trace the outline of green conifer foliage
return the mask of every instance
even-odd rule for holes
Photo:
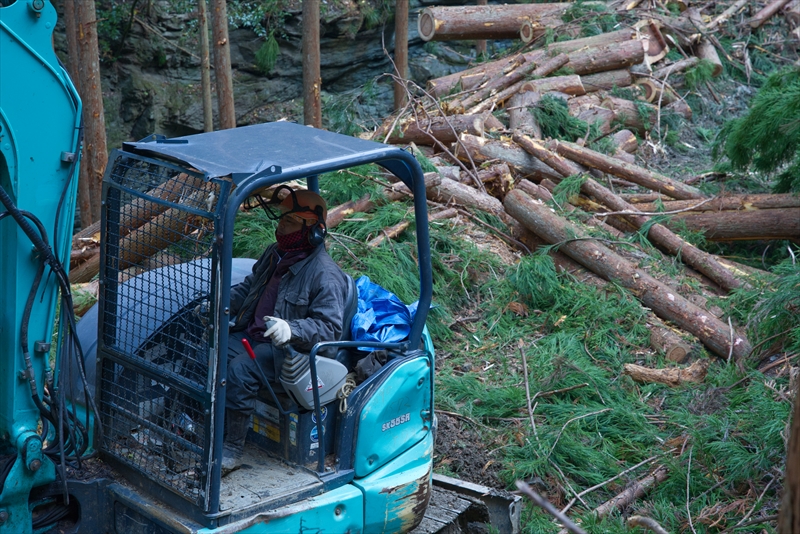
[[[754,98],[747,115],[729,122],[722,129],[715,143],[714,150],[714,157],[726,156],[734,168],[742,170],[751,169],[766,173],[779,172],[774,189],[778,194],[793,191],[800,192],[800,69],[792,68],[781,71],[770,76]]]

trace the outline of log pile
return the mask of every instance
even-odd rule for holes
[[[556,266],[602,289],[609,282],[629,289],[648,311],[652,347],[676,365],[685,362],[699,344],[724,360],[742,360],[752,351],[749,341],[722,310],[708,306],[708,297],[749,286],[753,270],[693,247],[676,233],[679,229],[703,233],[706,240],[800,239],[800,201],[793,195],[724,195],[712,198],[687,182],[666,176],[635,164],[640,138],[658,142],[664,117],[671,113],[689,120],[692,111],[680,95],[688,72],[702,64],[716,76],[723,72],[712,31],[743,6],[710,20],[702,18],[696,8],[685,6],[679,17],[648,18],[630,27],[590,37],[559,41],[428,81],[424,96],[387,119],[371,138],[384,142],[414,145],[437,162],[439,172],[428,186],[428,198],[444,218],[452,215],[440,210],[455,207],[464,215],[473,209],[493,214],[507,225],[509,233],[499,237],[528,253],[544,245],[558,244],[557,252],[550,252]],[[419,18],[420,34],[427,40],[512,38],[517,24],[523,41],[535,43],[546,24],[567,36],[570,30],[557,17],[565,8],[564,3],[425,8]],[[637,256],[612,243],[635,232],[643,233],[661,256],[682,261],[687,275],[702,281],[703,290],[690,290],[675,280],[656,278],[639,266],[643,251]],[[586,123],[587,131],[571,138],[546,139],[538,112],[547,98],[563,102],[567,114]],[[704,362],[684,369],[648,370],[633,368],[626,370],[635,379],[673,384],[704,378]],[[580,176],[580,194],[556,205],[552,193],[561,181]],[[782,11],[789,18],[797,2],[774,2],[753,17],[751,25]],[[677,61],[665,61],[668,50],[676,46],[691,54]],[[581,213],[583,224],[572,223],[576,213]],[[599,138],[610,142],[600,151]]]

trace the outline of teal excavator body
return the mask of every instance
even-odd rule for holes
[[[81,103],[76,91],[53,51],[52,36],[57,14],[51,3],[43,0],[20,1],[0,9],[0,194],[6,201],[0,205],[0,531],[26,534],[32,531],[29,497],[33,489],[53,482],[56,477],[55,456],[43,441],[56,430],[41,423],[43,403],[56,392],[45,390],[48,383],[53,384],[53,374],[58,362],[51,366],[50,354],[53,337],[59,280],[49,267],[41,269],[46,262],[55,263],[43,250],[37,248],[14,217],[21,217],[58,257],[61,264],[67,264],[76,202]],[[13,205],[18,212],[11,213],[7,205]]]

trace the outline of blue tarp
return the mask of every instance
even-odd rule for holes
[[[351,322],[352,340],[357,341],[364,341],[390,343],[400,343],[408,338],[418,302],[408,305],[404,304],[397,296],[371,281],[367,276],[362,276],[356,282],[358,293],[358,310]],[[378,349],[359,347],[359,350],[370,352]]]

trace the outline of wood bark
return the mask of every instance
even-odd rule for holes
[[[526,91],[528,92],[518,93],[510,98],[506,107],[509,118],[509,129],[513,131],[519,130],[536,138],[541,138],[542,134],[538,123],[530,108],[535,107],[541,98],[541,94],[537,91]]]
[[[469,206],[505,219],[508,218],[504,211],[502,202],[493,196],[481,192],[474,188],[462,183],[443,178],[439,184],[435,186],[427,188],[426,192],[429,200],[448,204],[453,203],[460,206]]]
[[[80,50],[78,42],[78,36],[79,30],[76,18],[76,7],[75,2],[69,1],[63,1],[65,28],[65,33],[67,44],[67,69],[74,86],[79,93],[81,92],[79,74],[79,58]]]
[[[444,143],[452,143],[456,141],[461,133],[465,132],[474,135],[483,136],[485,132],[503,129],[503,124],[490,113],[480,115],[453,115],[445,117],[437,117],[415,121],[411,121],[400,126],[400,132],[389,137],[386,142],[392,144],[408,144],[413,143],[423,145],[435,145],[437,141]]]
[[[526,81],[519,87],[519,92],[536,91],[543,93],[551,91],[556,91],[571,95],[583,96],[586,92],[581,82],[581,77],[577,75],[567,75],[565,76],[556,76]]]
[[[403,233],[410,226],[412,221],[408,220],[405,220],[391,227],[384,229],[381,234],[368,242],[367,246],[371,248],[376,248],[386,241],[397,237]],[[428,221],[431,222],[455,217],[459,214],[456,208],[449,208],[438,212],[428,214]]]
[[[563,20],[552,17],[548,17],[535,20],[528,19],[523,21],[519,30],[518,35],[523,44],[529,45],[546,36],[547,30],[557,28],[560,35],[567,35],[573,38],[578,36],[581,32],[580,26],[576,24],[565,24]]]
[[[686,368],[673,367],[658,369],[653,369],[634,364],[624,364],[623,369],[623,374],[629,375],[634,381],[642,383],[661,383],[672,387],[676,387],[686,383],[701,383],[705,380],[709,366],[709,359],[699,359]]]
[[[569,54],[569,63],[565,66],[571,69],[575,74],[583,75],[624,68],[636,64],[641,63],[645,55],[643,44],[638,40],[630,40],[589,49],[579,49]]]
[[[507,213],[544,239],[553,244],[560,244],[560,250],[603,278],[617,283],[633,292],[645,306],[651,309],[661,318],[674,323],[695,336],[713,353],[725,358],[731,355],[739,361],[751,352],[750,344],[745,337],[731,331],[727,325],[706,311],[696,306],[676,292],[595,240],[582,238],[588,237],[575,226],[552,213],[549,207],[535,202],[522,191],[512,190],[505,198],[504,205]]]
[[[798,378],[795,385],[793,414],[789,434],[786,456],[786,465],[783,489],[783,494],[778,521],[778,534],[800,534],[800,378]]]
[[[306,0],[302,2],[303,8],[302,66],[303,70],[303,96],[304,124],[318,128],[322,127],[320,54],[320,0]]]
[[[743,287],[743,282],[737,278],[712,255],[698,249],[685,241],[661,224],[651,224],[647,234],[648,238],[671,255],[680,257],[681,261],[689,265],[708,277],[725,290]],[[565,177],[581,172],[572,162],[565,160],[558,155],[552,153],[535,141],[524,136],[515,135],[514,140],[526,150],[546,163]],[[590,196],[614,211],[635,211],[634,207],[592,179],[587,177],[581,187],[581,191]],[[649,223],[649,217],[641,215],[624,215],[625,219],[637,228],[641,228]]]
[[[507,192],[511,190],[514,186],[514,180],[509,167],[506,163],[499,163],[478,171],[478,178],[484,185],[489,193],[493,196],[502,200]]]
[[[217,93],[219,124],[220,129],[236,128],[236,119],[234,102],[233,87],[228,30],[227,0],[211,0],[213,13],[212,20],[212,33],[214,57],[214,70]]]
[[[530,72],[536,68],[536,63],[527,61],[523,55],[515,55],[515,60],[491,78],[483,82],[469,95],[461,99],[451,101],[446,103],[446,108],[448,112],[455,113],[463,113],[464,110],[487,98],[492,94],[497,92],[526,78]]]
[[[559,179],[560,175],[551,168],[531,155],[514,143],[497,140],[490,140],[468,134],[462,134],[454,154],[463,161],[468,161],[467,152],[477,164],[490,160],[499,160],[508,164],[524,177],[538,182],[546,178]]]
[[[749,24],[751,28],[757,28],[764,24],[765,22],[783,8],[790,0],[770,0],[765,7],[760,10],[750,19]]]
[[[210,67],[210,55],[208,35],[208,13],[206,0],[198,0],[199,39],[201,48],[200,59],[202,100],[203,106],[204,132],[209,132],[213,131],[213,112]]]
[[[800,196],[791,194],[752,194],[720,196],[698,206],[698,200],[673,200],[663,199],[661,203],[663,211],[692,210],[687,213],[702,212],[736,211],[767,210],[771,209],[794,208],[800,207]],[[637,195],[628,200],[632,203],[635,203],[638,210],[646,212],[653,212],[658,211],[655,199],[651,200],[647,197]]]
[[[394,80],[394,109],[399,110],[404,107],[407,101],[407,94],[404,80],[406,80],[408,75],[408,32],[409,0],[397,0],[395,8],[395,47],[394,60],[398,75],[401,80]]]
[[[638,102],[610,96],[606,96],[601,105],[614,111],[625,127],[636,131],[643,134],[655,127],[659,117],[658,108],[654,105],[642,102]],[[683,116],[687,120],[691,119],[691,109],[683,101],[679,100],[663,108]],[[642,111],[645,111],[645,117],[642,116]]]
[[[85,227],[100,219],[103,174],[107,163],[107,144],[99,59],[99,52],[95,0],[86,0],[75,4],[75,16],[78,27],[77,41],[79,50],[79,79],[80,95],[83,102],[84,136],[79,181],[84,183],[83,192],[89,191],[89,205],[81,204],[81,226]]]
[[[629,69],[618,69],[614,70],[581,76],[581,81],[584,88],[587,93],[603,90],[610,90],[616,87],[626,87],[632,85],[632,76]]]
[[[599,517],[604,517],[616,509],[620,509],[628,506],[641,497],[651,488],[666,479],[668,475],[668,469],[665,467],[658,467],[654,472],[640,480],[636,481],[622,492],[608,501],[596,508],[594,512]]]
[[[487,40],[477,40],[475,43],[476,58],[481,58],[482,56],[486,56],[487,52]],[[488,0],[477,0],[477,5],[484,6],[488,5]]]
[[[684,213],[665,215],[669,220],[666,225],[678,228],[685,227],[690,230],[703,232],[706,239],[713,241],[758,240],[770,240],[795,239],[800,238],[800,208],[782,208],[765,210],[747,211],[729,211],[694,213]]]
[[[445,6],[425,7],[420,13],[418,20],[418,32],[423,41],[465,40],[476,39],[518,39],[521,24],[526,20],[532,20],[555,26],[563,24],[560,17],[570,5],[569,3],[540,3],[538,4],[525,4]]]
[[[606,47],[636,39],[637,35],[636,30],[629,28],[600,34],[593,36],[570,40],[551,43],[546,48],[550,54],[564,53],[568,53],[583,49]]]
[[[568,142],[553,142],[551,148],[564,157],[581,164],[625,179],[654,191],[659,192],[679,200],[704,199],[705,195],[695,188],[688,186],[663,175],[642,168],[635,165],[628,164],[587,148]]]

